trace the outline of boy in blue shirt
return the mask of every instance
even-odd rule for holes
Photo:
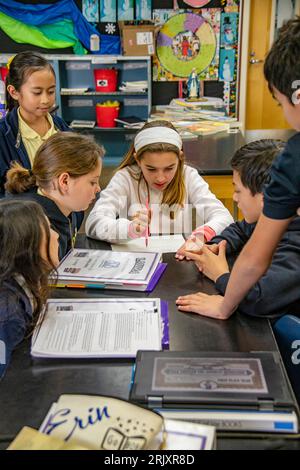
[[[232,158],[231,163],[233,170],[234,199],[246,219],[232,224],[209,242],[210,246],[204,246],[201,254],[189,252],[187,256],[194,261],[201,272],[215,283],[216,288],[221,295],[225,294],[230,275],[231,268],[236,258],[250,238],[263,209],[263,187],[269,182],[272,163],[284,148],[284,142],[268,139],[264,139],[247,144],[239,149]],[[270,318],[275,318],[287,313],[300,313],[300,291],[299,287],[300,269],[300,217],[296,217],[289,225],[274,254],[270,267],[260,279],[250,290],[238,307],[239,312],[255,316],[266,316]],[[191,311],[197,313],[199,293],[183,296],[177,301],[179,310],[187,312]],[[280,292],[279,296],[274,295],[274,292]]]
[[[300,45],[300,19],[296,18],[290,21],[281,28],[278,38],[273,45],[265,61],[264,72],[271,92],[283,109],[284,116],[291,126],[299,132],[288,141],[284,150],[274,162],[271,172],[271,180],[264,192],[264,205],[263,212],[250,239],[243,249],[232,270],[224,297],[217,295],[209,296],[205,294],[199,294],[198,305],[198,313],[210,317],[224,320],[230,317],[251,288],[266,271],[270,265],[275,250],[285,231],[296,214],[300,204],[300,87]]]

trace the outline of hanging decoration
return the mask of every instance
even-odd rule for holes
[[[99,21],[98,0],[82,0],[82,12],[87,21],[93,23],[99,22]]]
[[[101,23],[115,23],[117,20],[117,13],[116,0],[100,0],[99,4],[100,10],[100,19]]]
[[[139,21],[140,20],[151,20],[152,18],[152,0],[135,0],[135,19]]]
[[[134,20],[134,1],[132,0],[118,0],[118,21],[127,21]]]
[[[221,16],[221,26],[220,47],[225,46],[223,47],[229,46],[233,46],[237,44],[238,36],[238,27],[237,29],[238,21],[238,14],[236,13],[223,13]]]
[[[222,80],[226,82],[230,82],[234,81],[235,77],[235,49],[231,48],[229,49],[225,49],[225,48],[220,50],[220,65],[219,74],[220,80]]]

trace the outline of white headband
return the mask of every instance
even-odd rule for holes
[[[161,143],[168,143],[178,147],[180,151],[182,148],[182,140],[178,132],[170,128],[166,127],[156,126],[158,127],[153,127],[145,129],[139,132],[136,136],[134,140],[134,148],[137,153],[142,147],[150,144]]]

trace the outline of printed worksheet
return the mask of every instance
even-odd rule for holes
[[[125,244],[112,244],[112,251],[133,252],[148,252],[169,253],[176,253],[179,248],[185,243],[185,240],[181,234],[177,235],[172,235],[150,236],[148,239],[148,246],[146,246],[145,236],[137,239],[131,240]]]
[[[161,311],[160,299],[104,299],[55,299],[47,301],[46,312],[42,321],[38,325],[33,336],[31,354],[36,357],[135,357],[138,350],[161,350],[162,344]]]

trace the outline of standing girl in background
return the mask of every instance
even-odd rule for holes
[[[69,129],[65,122],[60,118],[50,114],[55,105],[55,92],[56,82],[54,70],[48,61],[36,52],[26,51],[16,55],[8,66],[9,70],[6,80],[6,91],[7,115],[0,122],[0,197],[4,197],[4,185],[7,171],[12,161],[17,161],[25,168],[30,169],[33,163],[36,152],[42,143],[59,130],[64,131]]]
[[[131,238],[143,237],[150,223],[150,233],[155,234],[183,233],[190,235],[192,228],[192,208],[196,208],[196,214],[200,227],[196,231],[201,233],[206,241],[229,225],[233,220],[229,212],[223,205],[210,191],[208,186],[195,169],[185,165],[181,137],[173,126],[168,121],[154,121],[145,125],[137,134],[131,147],[120,166],[88,217],[86,224],[87,233],[90,237],[111,242],[126,242]],[[149,204],[150,210],[145,209]]]
[[[33,163],[31,171],[14,162],[11,169],[7,173],[7,180],[5,187],[9,198],[30,199],[39,203],[43,208],[50,221],[51,225],[59,234],[59,254],[61,259],[74,245],[75,237],[81,222],[81,214],[77,212],[86,210],[100,190],[99,181],[102,164],[103,149],[90,137],[70,132],[58,132],[40,146]]]
[[[39,314],[42,310],[48,296],[48,275],[58,264],[58,244],[56,232],[51,229],[49,223],[40,206],[34,202],[26,202],[14,200],[10,201],[2,200],[0,204],[0,330],[1,351],[5,354],[0,363],[0,378],[3,374],[9,363],[12,351],[23,339],[26,333],[34,326]]]

